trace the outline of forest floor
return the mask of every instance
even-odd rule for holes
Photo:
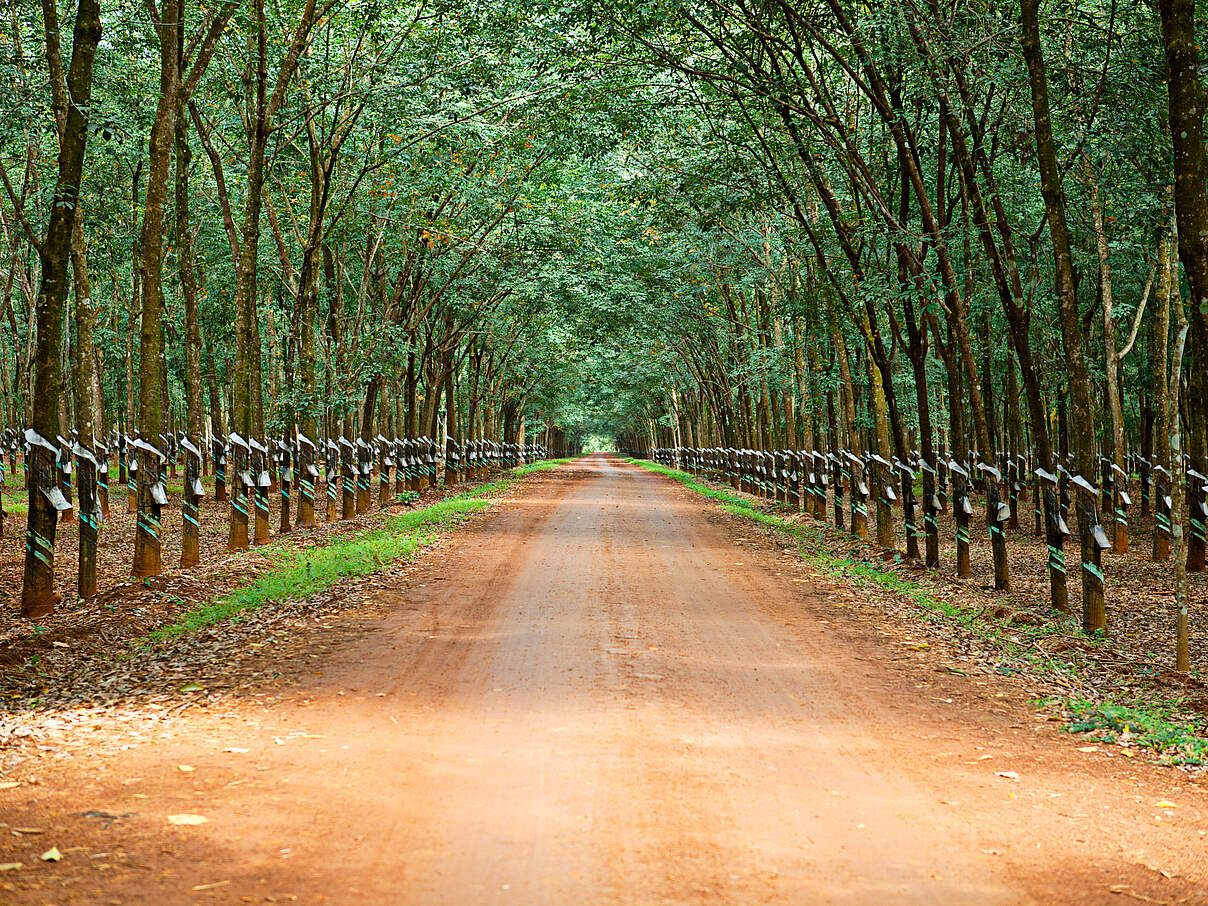
[[[1037,706],[1039,674],[1002,667],[915,606],[887,607],[884,582],[870,589],[776,526],[725,511],[672,480],[599,456],[496,489],[489,512],[461,517],[406,560],[247,616],[162,640],[63,680],[47,669],[33,686],[26,663],[0,666],[8,688],[0,760],[0,900],[16,904],[301,902],[391,903],[1208,903],[1208,778],[1140,756],[1128,731],[1094,741],[1068,733],[1063,714]],[[223,592],[223,558],[215,558],[211,593]],[[362,524],[329,528],[374,537],[367,513]],[[90,649],[84,634],[62,644]]]
[[[370,509],[348,520],[338,518],[326,521],[326,497],[318,497],[315,529],[278,533],[280,496],[270,495],[271,534],[269,543],[234,552],[227,551],[229,503],[214,501],[213,476],[202,479],[207,493],[199,513],[200,565],[180,567],[181,478],[171,476],[167,482],[171,503],[163,512],[163,574],[150,579],[131,578],[136,517],[127,510],[127,491],[113,479],[110,514],[104,519],[97,560],[99,595],[83,601],[76,596],[77,522],[60,522],[56,542],[56,585],[63,598],[53,615],[34,621],[18,619],[24,550],[24,489],[9,488],[4,499],[11,516],[0,540],[0,668],[0,707],[102,706],[128,698],[134,676],[145,674],[144,695],[168,693],[189,682],[189,666],[173,651],[173,669],[148,674],[145,663],[163,653],[144,642],[217,601],[231,598],[280,572],[286,562],[304,561],[334,545],[353,543],[393,525],[396,519],[483,486],[483,482],[431,487],[407,503],[393,496],[381,507],[375,479]],[[314,606],[328,606],[319,596],[294,597],[287,607],[246,614],[243,620],[279,622],[283,638],[290,626],[313,615]],[[192,646],[199,661],[237,656],[218,630],[178,641]]]

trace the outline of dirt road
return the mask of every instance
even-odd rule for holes
[[[942,675],[846,608],[774,546],[736,545],[742,528],[672,482],[613,460],[594,458],[537,480],[408,575],[369,580],[374,591],[397,606],[353,647],[317,657],[286,697],[214,713],[189,712],[157,738],[122,753],[48,764],[38,785],[0,794],[5,823],[49,827],[65,858],[57,865],[37,862],[50,835],[16,836],[0,844],[0,861],[25,861],[7,895],[16,903],[68,903],[585,904],[751,903],[940,904],[1208,902],[1208,823],[1203,784],[1170,770],[1085,752],[1036,717],[1018,690],[995,678]],[[179,827],[167,823],[173,814],[201,814],[208,823]],[[91,809],[127,816],[109,823],[76,814]]]

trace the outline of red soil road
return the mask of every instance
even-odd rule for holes
[[[1077,751],[1078,742],[1035,718],[1022,690],[999,678],[944,675],[827,588],[791,579],[809,572],[770,544],[739,547],[733,541],[745,528],[669,480],[598,456],[528,483],[506,507],[471,526],[405,579],[387,575],[365,586],[399,602],[363,639],[323,660],[279,701],[214,714],[191,709],[157,741],[120,754],[46,764],[39,785],[0,793],[0,813],[9,825],[49,825],[53,833],[0,841],[0,861],[22,860],[27,868],[0,876],[0,902],[69,904],[293,902],[335,904],[942,904],[1208,902],[1208,802],[1203,783],[1172,770]],[[138,814],[110,825],[72,815],[91,808]],[[165,817],[177,813],[203,813],[208,824],[173,828]],[[56,865],[36,860],[52,839],[68,856]]]

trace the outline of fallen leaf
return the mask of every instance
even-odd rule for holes
[[[1018,773],[1013,771],[1000,771],[996,772],[996,776],[1014,781],[1018,781],[1019,777]]]
[[[204,691],[203,687],[194,682],[181,687],[178,691],[183,693]]]
[[[192,765],[182,764],[178,766],[178,770],[183,773],[190,773],[195,771],[195,769]]]
[[[1177,808],[1176,804],[1168,800],[1162,800],[1156,803],[1156,807],[1163,808]]]
[[[135,817],[137,813],[126,813],[116,814],[98,810],[90,810],[85,812],[75,813],[77,817],[83,817],[96,819],[104,821],[103,827],[108,828],[113,822],[124,818]]]
[[[223,750],[224,753],[236,753],[238,754],[247,753],[250,751],[248,748],[232,747],[228,747]]]
[[[1158,904],[1161,906],[1172,906],[1171,901],[1159,900],[1144,895],[1127,885],[1112,885],[1109,889],[1111,894],[1125,895],[1142,902]],[[1178,902],[1185,902],[1185,900],[1181,900]]]
[[[42,861],[53,862],[58,862],[62,860],[62,855],[56,847],[52,847],[41,855],[40,858]]]
[[[1078,751],[1086,753],[1091,753],[1099,751],[1097,746],[1086,746],[1084,747],[1079,747]]]
[[[16,781],[7,781],[3,782],[0,782],[0,790],[6,790],[16,788],[20,786],[20,782]]]
[[[167,816],[168,823],[175,825],[199,825],[208,823],[209,819],[203,816],[194,814],[176,814]]]
[[[12,829],[14,834],[23,835],[36,835],[45,833],[45,828],[29,827],[16,827]]]
[[[0,872],[20,870],[23,866],[23,863],[19,862],[10,862],[8,863],[0,863]]]
[[[191,888],[191,891],[196,892],[209,890],[225,886],[231,884],[230,879],[206,884],[197,885]]]

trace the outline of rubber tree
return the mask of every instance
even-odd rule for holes
[[[1071,409],[1070,425],[1077,471],[1089,480],[1094,478],[1096,447],[1094,429],[1095,423],[1079,312],[1070,235],[1067,222],[1064,183],[1053,132],[1047,77],[1039,26],[1039,0],[1021,0],[1022,27],[1021,44],[1029,76],[1038,166],[1054,259],[1054,274],[1061,338],[1065,357]],[[1082,551],[1082,578],[1084,594],[1083,629],[1090,634],[1106,631],[1106,613],[1097,596],[1086,592],[1095,584],[1095,578],[1087,568],[1092,561],[1091,546],[1095,543],[1090,530],[1098,521],[1093,497],[1078,494],[1078,520]]]
[[[95,423],[101,412],[101,395],[94,363],[94,333],[95,307],[92,299],[85,244],[83,206],[78,200],[72,227],[71,257],[74,288],[74,342],[71,347],[72,383],[78,451],[74,451],[77,461],[76,483],[78,490],[78,552],[77,595],[91,598],[97,591],[96,555],[100,516],[97,495],[97,463],[93,455]],[[61,142],[66,126],[66,115],[69,108],[67,82],[58,42],[49,42],[46,53],[57,133]]]
[[[191,98],[238,3],[231,0],[208,18],[192,57],[186,57],[182,34],[186,0],[163,0],[158,7],[151,1],[146,6],[159,41],[160,71],[160,91],[149,139],[147,181],[138,265],[142,308],[139,337],[141,364],[139,371],[139,427],[145,442],[154,446],[165,429],[164,388],[163,270],[166,198],[178,120],[186,103]],[[138,482],[136,528],[133,573],[137,576],[157,576],[163,567],[160,528],[152,489],[159,479],[159,467],[150,468],[153,456],[150,450],[142,450]]]
[[[187,440],[199,451],[202,445],[201,335],[198,310],[199,287],[194,258],[194,236],[189,214],[189,180],[191,164],[191,152],[188,140],[188,120],[182,113],[177,117],[175,135],[175,228],[179,277],[184,310],[185,342],[185,376],[186,430]],[[198,458],[192,455],[187,458],[182,519],[181,566],[192,566],[199,562],[200,527],[198,520],[198,496],[194,491]]]
[[[1158,4],[1167,74],[1169,124],[1173,153],[1175,214],[1177,223],[1179,255],[1189,287],[1188,318],[1191,356],[1188,382],[1194,396],[1202,397],[1208,390],[1208,160],[1204,140],[1204,106],[1207,99],[1199,75],[1200,64],[1195,27],[1195,0],[1159,0]],[[1190,454],[1192,467],[1203,474],[1208,467],[1203,430],[1203,407],[1187,409],[1182,451]],[[1203,569],[1204,539],[1192,537],[1187,546],[1188,567]],[[1169,427],[1173,435],[1176,429],[1173,424]]]
[[[63,310],[67,296],[72,239],[87,141],[95,54],[101,35],[99,0],[79,0],[74,27],[71,60],[66,76],[67,107],[61,135],[53,199],[43,239],[34,242],[40,258],[41,274],[35,308],[37,339],[33,361],[34,379],[32,430],[45,439],[56,436],[63,389],[61,362]],[[61,597],[53,589],[53,562],[57,511],[49,493],[53,487],[54,468],[34,468],[29,486],[29,502],[21,608],[23,617],[37,618],[51,613]],[[48,55],[60,52],[60,30],[56,0],[43,0],[42,6]],[[37,460],[45,467],[48,451],[35,445]],[[32,240],[32,230],[25,224]]]

